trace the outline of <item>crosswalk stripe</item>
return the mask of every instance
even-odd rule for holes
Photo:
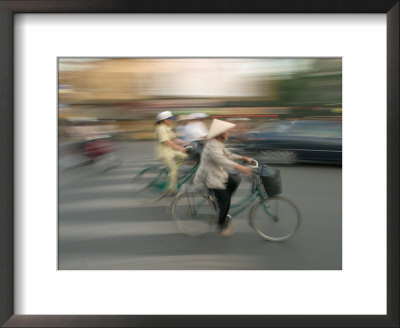
[[[95,225],[91,224],[81,224],[78,231],[75,226],[66,224],[60,227],[60,236],[63,236],[59,241],[75,240],[73,241],[83,240],[85,241],[90,239],[107,238],[130,236],[139,235],[139,236],[148,235],[153,235],[156,230],[158,234],[166,234],[177,233],[179,232],[172,220],[160,221],[136,221],[132,220],[132,222],[124,222],[120,224],[115,224],[115,221],[100,222]]]
[[[71,201],[67,203],[59,204],[59,211],[64,213],[71,212],[80,212],[97,210],[110,210],[132,208],[141,208],[152,207],[150,208],[159,207],[166,207],[170,206],[173,199],[171,198],[165,198],[161,200],[157,201],[156,196],[154,199],[142,198],[125,198],[111,199],[109,197],[105,198],[100,198],[91,200],[79,201]]]

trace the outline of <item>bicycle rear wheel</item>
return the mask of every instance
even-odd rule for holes
[[[250,214],[250,221],[252,226],[258,235],[259,235],[264,239],[270,241],[284,241],[292,237],[298,231],[301,224],[301,213],[297,206],[293,202],[286,198],[279,196],[269,198],[262,200],[253,207]]]
[[[134,191],[135,196],[149,197],[151,198],[158,197],[166,191],[167,186],[168,182],[168,178],[167,171],[160,165],[152,166],[145,169],[140,172],[131,180]]]
[[[217,207],[208,195],[195,192],[185,192],[178,196],[171,204],[171,214],[179,230],[183,233],[193,236],[199,236],[210,232],[212,228],[213,222],[216,222],[218,212]]]

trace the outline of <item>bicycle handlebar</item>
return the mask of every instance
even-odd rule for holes
[[[259,169],[260,169],[259,162],[257,160],[253,159],[252,163],[255,165],[246,165],[246,166],[251,168],[253,172],[253,174],[257,174]]]
[[[253,159],[253,163],[255,163],[254,167],[253,165],[250,165],[251,168],[255,169],[259,168],[259,164],[257,160]]]
[[[188,145],[185,145],[184,147],[186,152],[189,153],[193,152],[194,151],[198,148],[198,146],[196,142],[192,142]]]

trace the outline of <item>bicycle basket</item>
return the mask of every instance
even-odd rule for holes
[[[274,169],[264,164],[263,164],[260,169],[259,174],[266,193],[268,197],[272,197],[281,194],[282,190],[281,182],[280,171],[276,169]]]

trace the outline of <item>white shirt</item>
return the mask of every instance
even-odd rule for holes
[[[197,121],[196,121],[188,123],[185,127],[185,140],[190,141],[203,140],[207,137],[208,131],[207,127],[206,126],[203,122]]]

